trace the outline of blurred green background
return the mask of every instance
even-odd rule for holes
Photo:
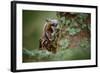
[[[23,10],[23,48],[26,48],[31,50],[32,49],[38,49],[39,47],[39,40],[42,33],[43,27],[45,23],[45,20],[48,18],[58,18],[56,16],[56,12],[44,11],[34,11],[30,10],[32,11],[27,10]]]
[[[23,10],[23,28],[23,46],[23,55],[22,59],[24,63],[29,62],[33,62],[56,61],[73,60],[82,60],[91,59],[91,27],[91,14],[87,13],[77,13],[67,12],[45,11],[41,11]],[[57,33],[62,36],[56,38],[60,39],[57,41],[59,44],[60,45],[56,48],[58,49],[56,53],[54,54],[51,52],[46,51],[48,50],[39,50],[39,40],[43,32],[43,28],[47,18],[53,19],[57,19],[59,21],[59,25],[57,27],[58,29],[62,29]]]

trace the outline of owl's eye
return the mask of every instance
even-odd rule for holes
[[[54,24],[51,25],[55,27],[58,25],[54,23]]]

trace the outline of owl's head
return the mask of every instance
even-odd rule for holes
[[[48,23],[52,26],[57,27],[58,23],[58,20],[56,19],[46,19],[47,24]]]

